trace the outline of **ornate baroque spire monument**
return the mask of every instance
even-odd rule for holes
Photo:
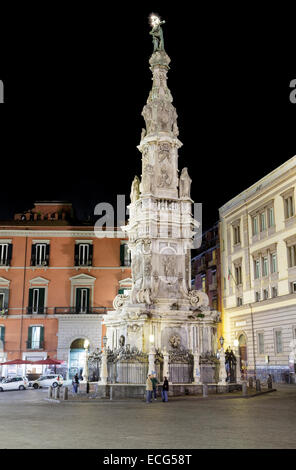
[[[165,22],[152,14],[151,21],[154,51],[149,61],[153,77],[152,89],[142,113],[146,125],[142,132],[140,144],[138,148],[142,155],[142,175],[141,180],[136,176],[132,184],[129,224],[123,228],[128,235],[132,261],[132,290],[130,296],[118,295],[114,301],[114,310],[103,317],[107,330],[107,344],[109,357],[116,358],[115,362],[127,360],[141,360],[142,366],[147,356],[147,369],[141,378],[134,376],[134,383],[144,383],[147,371],[169,376],[169,380],[174,383],[200,383],[200,358],[215,357],[217,350],[217,324],[220,320],[220,314],[208,308],[208,296],[202,292],[191,290],[191,249],[193,245],[194,228],[198,225],[192,216],[192,200],[190,196],[191,179],[188,174],[187,168],[183,168],[179,177],[178,162],[178,151],[182,144],[178,138],[177,114],[167,82],[170,59],[165,51],[162,26]],[[115,381],[120,381],[117,374]]]

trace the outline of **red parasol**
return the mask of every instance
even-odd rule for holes
[[[23,360],[19,359],[15,359],[15,360],[8,361],[6,362],[0,363],[0,365],[15,365],[28,364],[32,364],[32,361]]]

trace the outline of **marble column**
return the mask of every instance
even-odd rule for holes
[[[107,384],[108,374],[107,360],[107,356],[105,348],[104,348],[102,353],[101,364],[101,369],[100,380],[99,384],[101,385],[105,385]]]
[[[163,365],[163,377],[167,377],[167,379],[170,383],[169,370],[169,355],[166,349],[167,348],[164,348],[163,353],[164,360]]]
[[[149,362],[148,369],[148,374],[154,374],[155,370],[155,350],[151,348],[148,357]]]

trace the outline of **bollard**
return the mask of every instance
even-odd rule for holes
[[[207,397],[208,395],[208,386],[205,384],[203,384],[203,397]]]
[[[49,386],[48,391],[48,398],[50,398],[50,400],[53,396],[53,390],[52,386]]]
[[[248,383],[244,382],[242,384],[242,394],[243,396],[247,396],[248,392],[247,391],[247,384]]]
[[[114,387],[110,386],[110,401],[112,401],[113,397],[113,388]]]
[[[90,386],[88,381],[87,380],[86,389],[86,393],[89,394]]]
[[[258,378],[256,381],[256,391],[259,392],[261,391],[261,386],[260,381]]]
[[[60,388],[58,385],[55,389],[55,393],[54,397],[55,399],[59,399],[60,397]]]
[[[249,377],[249,387],[252,388],[253,388],[253,377]]]
[[[268,389],[272,389],[272,378],[270,374],[269,373],[267,380]]]
[[[64,387],[64,391],[63,398],[64,400],[68,400],[68,387]]]

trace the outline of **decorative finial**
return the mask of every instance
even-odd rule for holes
[[[161,25],[165,24],[165,21],[162,21],[159,16],[155,15],[157,14],[152,13],[150,16],[150,24],[152,27],[152,32],[151,30],[149,34],[151,34],[153,39],[154,52],[159,51],[164,51],[164,43],[163,32],[161,26]]]

